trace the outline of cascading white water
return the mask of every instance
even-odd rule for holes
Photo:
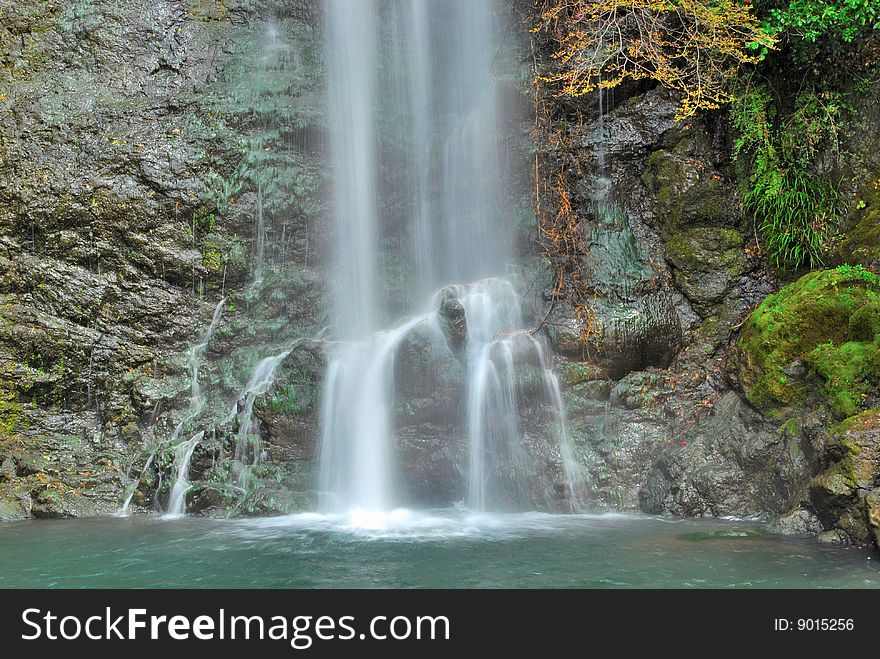
[[[393,504],[390,446],[392,432],[389,404],[393,394],[394,357],[400,343],[414,327],[427,318],[419,317],[408,321],[391,331],[377,333],[367,340],[343,344],[331,360],[326,376],[321,417],[323,435],[320,478],[323,500],[320,506],[326,510],[346,510],[357,507],[369,510],[389,510]]]
[[[168,503],[166,517],[179,517],[185,513],[186,495],[190,487],[188,476],[190,463],[195,449],[204,436],[204,431],[200,431],[189,440],[178,445],[175,452],[175,477]]]
[[[335,211],[338,224],[336,244],[336,268],[338,273],[333,291],[339,338],[362,339],[375,329],[374,315],[378,304],[378,293],[376,256],[379,247],[377,237],[377,204],[375,182],[376,158],[374,111],[377,61],[376,4],[373,0],[332,0],[326,4],[328,13],[328,73],[330,136],[333,169],[335,176]]]
[[[442,294],[454,297],[463,309],[467,327],[463,369],[466,388],[460,418],[446,420],[464,430],[468,444],[467,505],[485,511],[497,507],[496,492],[504,487],[516,489],[535,473],[523,447],[519,424],[517,369],[521,367],[523,345],[541,370],[548,404],[556,407],[555,423],[565,426],[555,378],[545,364],[540,343],[522,331],[521,304],[513,285],[504,277],[512,252],[513,223],[501,210],[509,182],[501,165],[499,128],[503,123],[493,68],[502,52],[495,3],[491,0],[390,0],[326,0],[325,7],[329,108],[328,117],[334,179],[335,258],[334,304],[336,348],[331,355],[323,388],[320,469],[321,508],[330,513],[350,510],[387,511],[402,504],[394,466],[395,357],[402,343],[417,327],[430,327],[433,339],[450,357],[457,352],[447,344],[437,316]],[[524,510],[543,504],[523,495],[513,505]],[[390,330],[379,331],[383,322],[396,316],[410,315]],[[431,300],[427,314],[423,312],[421,300]],[[405,288],[402,300],[389,292]],[[557,441],[568,443],[562,427]],[[495,482],[502,471],[504,483]]]
[[[240,484],[245,477],[248,468],[258,465],[262,460],[262,449],[257,421],[253,409],[256,398],[269,390],[274,381],[277,368],[290,353],[289,349],[278,354],[267,357],[261,360],[254,369],[240,396],[239,401],[244,401],[240,408],[236,407],[239,427],[235,453],[235,462],[236,476]]]
[[[176,446],[186,424],[193,420],[203,409],[205,404],[202,388],[199,379],[199,372],[201,363],[205,356],[209,344],[221,320],[226,298],[222,298],[214,308],[211,321],[197,343],[190,348],[188,356],[188,364],[190,371],[190,397],[188,409],[184,417],[176,426],[171,436],[164,445]],[[157,444],[153,449],[133,486],[127,496],[118,514],[127,515],[138,484],[154,461],[161,444]],[[176,464],[176,473],[188,469],[188,457],[186,465]]]
[[[464,308],[467,321],[468,398],[467,415],[469,450],[469,462],[468,505],[475,510],[486,510],[489,475],[485,459],[488,452],[501,459],[499,452],[517,452],[519,448],[513,350],[510,341],[497,334],[520,326],[520,307],[518,297],[509,281],[489,278],[467,287],[458,287],[458,298]]]

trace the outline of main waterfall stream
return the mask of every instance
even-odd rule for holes
[[[330,361],[323,394],[320,482],[322,512],[353,511],[387,512],[412,503],[401,493],[393,414],[413,393],[394,383],[400,346],[416,333],[430,344],[432,354],[461,363],[464,394],[458,407],[447,412],[442,422],[464,428],[467,456],[465,505],[473,511],[555,509],[552,490],[565,489],[569,511],[581,486],[569,449],[555,376],[547,366],[542,344],[525,330],[515,283],[505,276],[513,259],[513,221],[503,213],[502,195],[512,193],[499,153],[503,117],[493,76],[500,45],[494,3],[489,0],[456,0],[442,3],[417,0],[383,3],[360,0],[336,0],[326,3],[329,121],[333,168],[336,241],[334,300],[337,344]],[[523,446],[518,409],[523,364],[536,364],[551,419],[552,450],[564,465],[560,483],[541,476],[536,457]],[[396,243],[410,296],[402,303],[389,295],[390,273],[380,257],[391,234],[405,237]],[[464,326],[462,351],[448,327],[450,309]],[[403,211],[393,218],[384,214],[387,198],[402,199]],[[390,139],[379,117],[395,117],[395,139]]]

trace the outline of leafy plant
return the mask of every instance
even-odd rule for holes
[[[774,34],[788,32],[808,42],[814,42],[824,37],[841,40],[847,43],[853,43],[862,32],[873,29],[880,29],[880,4],[875,0],[790,0],[786,7],[770,7],[764,22],[765,29]]]
[[[768,86],[759,83],[745,88],[738,93],[732,106],[731,117],[738,134],[734,144],[734,155],[741,158],[750,153],[749,172],[743,197],[744,206],[754,213],[759,232],[772,261],[779,267],[797,268],[821,264],[829,243],[837,228],[840,209],[839,195],[835,187],[814,173],[812,167],[820,148],[829,144],[835,151],[840,130],[840,117],[844,105],[839,94],[806,92],[797,97],[794,111],[783,121],[776,120],[777,114]]]
[[[771,258],[776,266],[798,268],[808,264],[811,268],[821,263],[830,238],[836,230],[839,196],[832,186],[795,167],[789,167],[779,173],[770,186],[752,187],[744,197],[744,202],[760,219],[759,230]]]
[[[716,108],[731,101],[730,83],[743,64],[757,64],[775,44],[774,37],[763,27],[749,4],[733,0],[550,0],[533,32],[546,32],[557,45],[553,57],[557,65],[557,71],[541,77],[539,81],[558,85],[561,94],[578,97],[599,89],[612,88],[627,80],[651,79],[682,94],[677,118],[689,117],[698,110]]]

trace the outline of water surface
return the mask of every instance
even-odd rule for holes
[[[93,587],[218,587],[299,588],[327,587],[604,588],[648,587],[701,588],[791,588],[880,587],[880,561],[868,551],[822,545],[811,539],[789,539],[764,534],[754,522],[714,520],[673,521],[634,515],[572,516],[536,514],[491,515],[452,511],[421,513],[402,511],[381,515],[357,510],[342,517],[310,514],[251,520],[164,519],[144,517],[22,521],[0,524],[0,587],[88,588]]]

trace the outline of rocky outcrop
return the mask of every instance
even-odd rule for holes
[[[843,532],[842,539],[847,542],[862,544],[877,540],[878,519],[877,500],[880,493],[880,413],[876,408],[853,417],[830,429],[821,456],[823,462],[832,462],[825,469],[811,480],[809,486],[809,503],[826,530]]]
[[[758,512],[772,515],[785,512],[795,504],[808,472],[808,467],[797,438],[778,434],[774,425],[766,422],[745,404],[735,392],[726,392],[715,405],[713,413],[682,434],[680,443],[661,450],[639,495],[641,509],[653,513],[670,513],[677,516],[750,516]]]
[[[546,89],[539,93],[538,139],[539,169],[546,182],[539,205],[551,219],[563,216],[578,228],[555,261],[555,280],[546,282],[545,300],[554,305],[545,329],[561,357],[570,430],[590,481],[593,504],[670,515],[763,516],[778,533],[824,535],[859,543],[869,542],[877,517],[871,433],[844,440],[842,427],[878,407],[874,310],[875,159],[876,93],[858,99],[858,131],[871,134],[864,143],[849,137],[838,162],[842,180],[857,182],[841,194],[854,196],[838,252],[845,266],[811,274],[786,289],[768,265],[741,204],[739,174],[732,158],[732,135],[724,113],[707,114],[684,122],[674,122],[674,101],[659,87],[624,85],[602,99],[563,99]],[[854,457],[839,446],[854,446],[865,458],[861,480],[851,479]],[[539,38],[536,55],[540,72],[553,64]]]

